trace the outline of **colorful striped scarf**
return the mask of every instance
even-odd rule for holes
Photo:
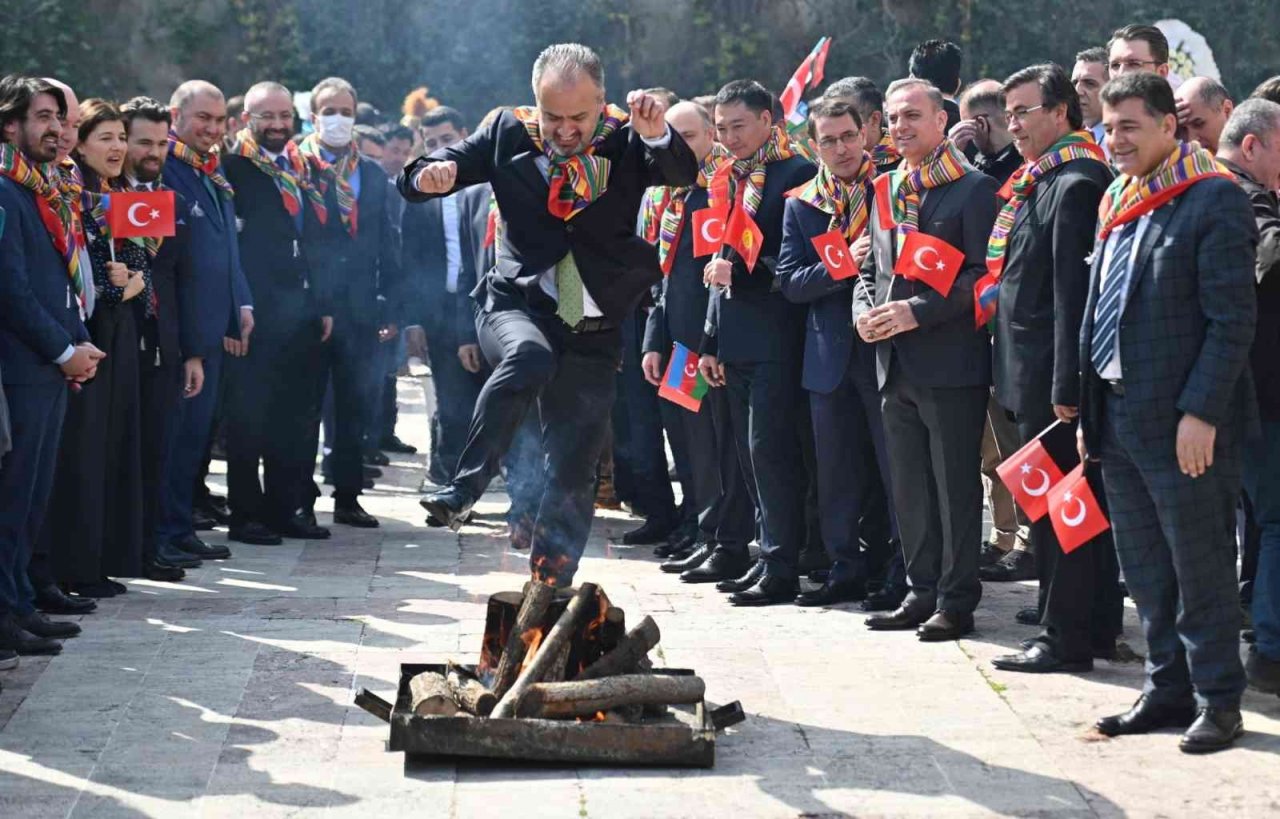
[[[853,180],[847,182],[836,177],[824,163],[820,163],[818,173],[811,181],[790,191],[788,195],[808,204],[831,216],[829,230],[839,230],[850,245],[864,232],[869,220],[871,199],[867,186],[876,175],[874,161],[871,155],[865,152]]]
[[[687,195],[693,190],[693,186],[668,187],[650,189],[642,215],[642,235],[651,243],[657,242],[661,270],[668,275],[674,262],[673,250],[677,247],[685,216]],[[703,162],[696,180],[696,187],[707,189],[716,172],[729,164],[730,153],[716,142]]]
[[[169,153],[207,176],[217,189],[226,194],[229,198],[234,196],[234,189],[221,170],[220,156],[216,150],[205,154],[196,150],[180,140],[175,132],[171,131],[169,135]]]
[[[997,282],[1001,278],[1010,234],[1018,214],[1022,207],[1029,199],[1039,179],[1050,171],[1070,161],[1078,159],[1088,159],[1106,164],[1105,156],[1088,131],[1081,130],[1069,133],[1056,142],[1033,162],[1027,162],[1011,176],[1009,181],[999,195],[1007,200],[999,212],[990,235],[987,250],[987,269]]]
[[[957,181],[973,169],[964,156],[949,139],[945,138],[916,169],[901,167],[889,174],[889,204],[893,221],[896,227],[897,248],[900,252],[908,234],[918,230],[919,210],[921,195],[925,190],[942,186]]]
[[[737,185],[743,184],[740,199],[747,214],[754,218],[762,201],[765,182],[767,165],[800,155],[791,142],[785,128],[775,125],[766,141],[754,155],[746,159],[733,160],[731,179],[732,187],[731,196],[739,196]]]
[[[282,153],[291,168],[288,173],[276,163],[259,144],[250,129],[246,128],[238,132],[232,151],[237,155],[249,159],[257,169],[272,179],[282,196],[283,205],[290,216],[296,217],[301,214],[303,197],[309,201],[321,224],[327,223],[327,210],[323,193],[312,183],[309,164],[292,141],[287,142]]]
[[[550,160],[548,210],[553,215],[565,221],[572,219],[604,193],[607,187],[611,163],[607,158],[596,156],[595,152],[611,135],[629,121],[629,113],[613,105],[606,105],[588,145],[582,152],[568,156],[557,154],[550,142],[543,142],[537,107],[525,106],[514,108],[512,113],[524,126],[535,147]]]
[[[358,233],[358,204],[349,180],[359,164],[359,155],[352,147],[334,163],[327,162],[321,153],[322,147],[317,134],[313,132],[303,139],[296,149],[307,159],[311,165],[314,175],[309,175],[322,198],[326,194],[331,181],[336,185],[335,194],[341,221],[353,239]]]
[[[1175,150],[1150,173],[1141,177],[1122,175],[1116,178],[1108,188],[1101,201],[1099,211],[1098,241],[1105,241],[1112,230],[1158,208],[1183,192],[1194,183],[1206,178],[1221,177],[1235,181],[1235,176],[1224,166],[1217,162],[1213,154],[1194,143],[1180,143]]]
[[[1,143],[0,148],[0,175],[6,176],[33,193],[40,218],[55,248],[62,257],[77,300],[81,319],[87,318],[86,271],[83,267],[81,250],[85,242],[73,203],[62,193],[59,168],[50,163],[32,164],[12,143]]]
[[[871,153],[873,161],[877,169],[883,171],[889,166],[893,166],[901,160],[901,156],[889,135],[885,132],[877,145],[873,147]]]

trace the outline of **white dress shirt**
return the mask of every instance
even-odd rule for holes
[[[459,232],[459,214],[457,202],[457,193],[441,198],[441,206],[445,247],[446,271],[445,289],[448,293],[457,293],[458,282],[461,260],[461,248]]]
[[[1131,245],[1129,261],[1125,273],[1130,283],[1134,272],[1133,268],[1142,239],[1150,220],[1151,213],[1147,212],[1137,220],[1133,241]],[[1110,233],[1104,247],[1099,286],[1099,293],[1104,291],[1113,252],[1119,241],[1124,225]],[[1121,360],[1119,338],[1117,334],[1115,352],[1110,362],[1104,366],[1099,375],[1104,379],[1110,381],[1121,381],[1123,372]],[[1127,304],[1128,286],[1120,295],[1119,316],[1123,316]],[[1097,316],[1095,305],[1095,321]]]

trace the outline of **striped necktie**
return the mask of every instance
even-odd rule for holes
[[[1114,357],[1118,343],[1118,331],[1124,293],[1129,281],[1130,256],[1137,231],[1137,219],[1124,226],[1109,260],[1106,279],[1103,285],[1096,309],[1091,342],[1091,362],[1099,375]]]

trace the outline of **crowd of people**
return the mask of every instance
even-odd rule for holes
[[[472,131],[458,110],[439,105],[387,122],[340,77],[320,81],[300,112],[286,86],[262,81],[232,100],[206,81],[183,82],[168,102],[83,100],[57,80],[12,76],[0,80],[0,365],[12,448],[0,463],[0,668],[19,654],[54,653],[81,628],[45,614],[86,614],[130,577],[180,582],[184,569],[231,555],[196,532],[226,524],[230,541],[262,545],[331,536],[316,520],[316,468],[333,489],[335,526],[377,527],[359,502],[391,452],[412,453],[396,436],[395,376],[408,352],[428,358],[436,397],[423,502],[429,526],[461,527],[494,478],[504,475],[511,546],[528,550],[535,579],[571,585],[597,508],[624,504],[645,521],[622,541],[654,545],[661,569],[690,584],[711,583],[735,606],[861,604],[867,627],[946,642],[972,633],[984,582],[1038,580],[1039,602],[1016,616],[1040,632],[994,666],[1015,673],[1085,672],[1116,655],[1125,593],[1134,599],[1148,647],[1146,686],[1130,711],[1097,722],[1109,737],[1178,725],[1187,753],[1222,750],[1243,732],[1239,703],[1247,685],[1280,694],[1280,273],[1280,76],[1237,103],[1215,78],[1170,83],[1169,44],[1157,27],[1130,24],[1065,68],[1050,62],[963,84],[959,46],[933,39],[912,51],[908,76],[883,87],[863,76],[834,80],[790,123],[776,94],[750,79],[684,101],[663,87],[630,92],[624,108],[607,104],[601,58],[576,43],[549,46],[532,67],[534,106],[494,108]],[[177,216],[174,236],[121,241],[108,231],[111,192],[172,190]],[[226,504],[204,486],[212,449],[226,450]],[[1051,474],[1081,474],[1062,507],[1043,508]],[[1094,513],[1110,527],[1082,543],[1062,535]],[[996,470],[1034,450],[1011,481]],[[984,491],[994,524],[983,538]]]

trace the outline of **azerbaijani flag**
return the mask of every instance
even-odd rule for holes
[[[659,396],[675,403],[694,413],[700,411],[701,402],[708,389],[708,385],[698,369],[698,356],[679,342],[675,342],[667,369],[659,389]]]
[[[830,37],[823,36],[797,69],[780,96],[780,100],[788,130],[795,130],[804,126],[807,119],[807,106],[802,99],[803,92],[820,84],[824,75],[827,56],[831,41]]]

